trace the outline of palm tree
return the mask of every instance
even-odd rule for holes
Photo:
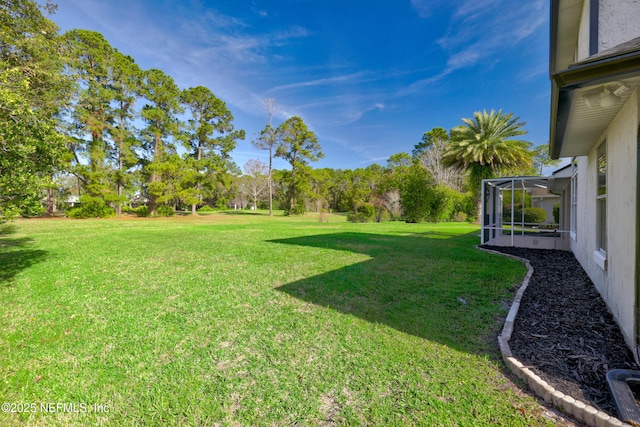
[[[480,192],[482,180],[525,170],[531,167],[532,154],[529,150],[531,143],[513,138],[527,134],[526,130],[520,129],[527,123],[519,121],[520,117],[514,117],[513,113],[503,114],[501,110],[488,113],[484,110],[483,112],[474,112],[473,118],[463,118],[464,125],[457,126],[451,130],[451,141],[444,154],[443,162],[447,165],[467,171],[471,187],[476,196],[477,208],[477,218],[480,219],[481,211],[481,201]]]

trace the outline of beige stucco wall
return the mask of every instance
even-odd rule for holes
[[[590,12],[589,0],[584,0],[583,3],[578,34],[577,47],[575,62],[577,62],[586,58],[589,56],[589,35],[590,27],[589,22]]]
[[[588,156],[582,156],[578,158],[577,173],[578,186],[577,193],[578,208],[577,213],[576,239],[571,241],[571,248],[581,265],[599,290],[602,289],[605,282],[605,274],[603,270],[597,266],[593,260],[593,254],[596,248],[596,202],[595,195],[597,191],[595,154],[596,150],[594,146]]]
[[[626,341],[631,348],[635,345],[635,329],[634,308],[635,304],[636,218],[636,184],[638,125],[638,91],[636,90],[623,107],[588,155],[578,159],[578,207],[577,240],[572,242],[572,250],[604,299],[620,326]],[[596,248],[596,199],[597,187],[596,156],[597,146],[606,138],[607,146],[607,271],[603,270],[596,261],[594,255]]]
[[[603,51],[640,36],[640,4],[640,0],[607,0],[599,2],[598,15],[598,52]],[[582,6],[582,10],[578,32],[578,40],[576,40],[576,47],[575,62],[580,61],[590,56],[589,52],[590,24],[590,0],[584,0]]]
[[[640,9],[640,0],[607,0],[599,2],[599,16],[598,20],[599,24],[598,37],[599,51],[605,50],[640,36]]]

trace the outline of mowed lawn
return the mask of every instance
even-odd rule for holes
[[[326,223],[312,215],[296,218],[241,214],[215,214],[196,218],[79,220],[53,219],[19,220],[0,229],[0,401],[4,404],[0,425],[229,426],[324,426],[347,425],[413,426],[549,425],[540,406],[531,398],[511,387],[494,343],[506,305],[526,271],[520,263],[476,250],[478,228],[468,224],[352,224],[333,214]]]

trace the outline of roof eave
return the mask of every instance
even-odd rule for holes
[[[574,65],[566,69],[551,75],[552,84],[551,95],[551,117],[549,147],[550,157],[555,160],[561,157],[562,147],[571,109],[574,91],[580,88],[604,83],[618,79],[626,75],[637,75],[640,71],[640,50],[620,55]]]

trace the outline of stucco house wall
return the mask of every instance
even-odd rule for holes
[[[608,0],[599,2],[598,21],[598,51],[603,51],[640,36],[640,9],[640,0]]]
[[[578,33],[578,37],[574,62],[577,62],[586,58],[589,56],[589,50],[590,46],[589,42],[590,30],[589,25],[590,9],[589,0],[583,0],[582,11]]]
[[[596,149],[595,146],[587,156],[582,156],[577,158],[577,198],[578,202],[576,234],[575,239],[571,239],[571,249],[585,271],[599,290],[602,289],[606,279],[604,270],[597,265],[593,258],[594,251],[596,250],[596,199],[595,194],[597,194]]]
[[[636,185],[639,112],[638,101],[638,91],[636,90],[619,112],[587,156],[578,157],[578,197],[579,203],[576,239],[571,241],[571,249],[593,282],[621,327],[625,340],[630,347],[634,345],[634,323],[636,250]],[[607,144],[607,240],[606,269],[595,253],[597,249],[596,240],[597,220],[596,216],[597,174],[597,148],[605,139]]]

